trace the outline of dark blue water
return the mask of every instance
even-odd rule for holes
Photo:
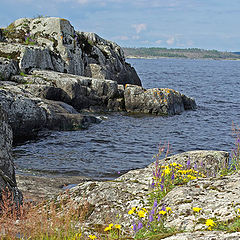
[[[198,107],[197,111],[187,111],[179,115],[168,117],[144,116],[130,116],[118,113],[106,115],[107,119],[99,124],[91,126],[88,130],[71,132],[52,132],[39,140],[29,142],[14,149],[15,161],[18,173],[53,176],[70,176],[75,175],[86,176],[96,179],[111,179],[131,169],[144,167],[153,161],[152,157],[157,151],[158,143],[169,141],[171,145],[171,154],[192,150],[220,150],[231,151],[234,141],[231,130],[232,122],[240,126],[240,61],[195,60],[183,59],[129,59],[128,61],[135,67],[145,88],[161,87],[172,88],[196,99]]]

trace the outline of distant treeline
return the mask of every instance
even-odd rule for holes
[[[171,48],[172,49],[162,48],[158,48],[152,47],[150,48],[123,48],[124,53],[127,58],[155,58],[159,57],[180,58],[200,58],[221,59],[240,59],[240,54],[237,52],[234,53],[230,52],[222,52],[215,50],[207,50],[195,48],[181,49],[175,48],[177,49]]]

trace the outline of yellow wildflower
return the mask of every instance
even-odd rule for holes
[[[147,209],[146,208],[142,208],[143,211],[147,212]]]
[[[167,211],[172,211],[171,207],[166,207],[166,211],[169,212]]]
[[[146,212],[142,210],[141,209],[138,213],[138,215],[140,218],[144,218],[146,214]]]
[[[89,235],[89,238],[94,240],[94,239],[98,238],[94,235]]]
[[[116,223],[114,227],[120,230],[121,229],[121,225],[117,224]]]
[[[212,227],[217,224],[211,219],[207,219],[205,224],[210,227]]]
[[[127,214],[132,215],[136,209],[136,207],[133,207],[132,209],[127,212],[129,213]]]
[[[168,166],[165,168],[165,173],[166,175],[170,174],[171,171],[170,170]]]
[[[161,210],[159,213],[159,214],[164,215],[166,214],[166,211]]]
[[[104,230],[104,231],[108,231],[112,229],[108,227],[107,226]]]
[[[196,212],[201,212],[199,211],[203,209],[198,207],[193,207],[193,211]]]
[[[109,226],[104,229],[104,231],[108,231],[112,229],[113,225],[114,224],[109,224]]]

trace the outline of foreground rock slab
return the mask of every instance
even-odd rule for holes
[[[148,203],[148,194],[151,190],[151,186],[155,165],[154,163],[145,168],[130,171],[113,181],[101,182],[91,181],[84,183],[82,183],[70,190],[71,199],[77,204],[83,204],[87,201],[91,207],[89,209],[88,219],[85,221],[89,224],[102,224],[116,221],[120,221],[122,225],[129,226],[132,224],[132,220],[128,213],[128,212],[133,206],[146,207]],[[226,163],[228,160],[228,153],[220,151],[194,151],[172,156],[168,158],[167,162],[177,162],[186,165],[190,157],[192,164],[198,163],[199,161],[203,161],[206,165],[209,164],[209,172],[214,170],[211,165],[222,163]],[[165,161],[160,161],[160,164],[165,164]],[[172,198],[178,199],[177,194]],[[117,216],[121,218],[117,220]]]
[[[177,234],[173,236],[164,238],[166,240],[239,240],[240,238],[240,233],[238,232],[231,233],[214,231],[213,232],[207,231],[198,231],[200,232],[183,233]]]
[[[185,186],[180,186],[175,188],[170,192],[166,196],[163,200],[164,204],[171,206],[173,212],[168,219],[168,225],[175,226],[179,229],[186,231],[206,229],[205,223],[207,219],[217,219],[218,221],[229,222],[229,223],[238,216],[238,210],[240,207],[240,174],[222,177],[201,179],[191,181]],[[193,207],[198,207],[203,209],[197,214],[192,211]]]

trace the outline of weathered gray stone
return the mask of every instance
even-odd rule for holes
[[[45,49],[29,47],[27,49],[26,47],[20,64],[21,70],[27,73],[34,68],[42,69],[55,70],[54,66],[53,65],[50,53],[48,49]]]
[[[186,109],[196,109],[196,104],[194,100],[185,96],[177,91],[171,89],[157,88],[147,90],[139,86],[132,85],[126,84],[124,94],[126,111],[136,113],[146,113],[160,115],[171,115],[178,114],[182,112]]]
[[[237,213],[240,206],[240,175],[238,173],[233,175],[224,177],[200,179],[191,181],[185,186],[180,186],[175,188],[170,192],[166,196],[163,200],[164,204],[171,207],[173,212],[168,219],[168,226],[174,226],[181,230],[191,231],[192,229],[199,230],[206,230],[205,220],[217,218],[216,220],[230,223],[235,218],[239,215]],[[193,212],[193,207],[199,207],[203,209],[198,213]]]
[[[6,49],[7,43],[0,45],[0,53],[4,54],[9,53],[17,52],[20,64],[20,68],[27,73],[33,68],[37,68],[85,76],[102,79],[110,79],[116,81],[121,84],[129,83],[134,84],[141,85],[141,82],[135,71],[125,60],[122,49],[115,43],[103,39],[93,33],[76,32],[68,20],[54,17],[38,18],[34,19],[26,18],[22,18],[17,20],[11,24],[4,30],[6,41],[11,45],[15,44],[14,48]],[[21,47],[17,46],[18,43]]]
[[[240,238],[240,233],[238,232],[230,233],[218,231],[196,231],[198,232],[193,232],[181,233],[168,237],[164,238],[164,240],[239,240]]]
[[[32,75],[33,73],[32,80],[34,83],[36,78],[38,79],[41,78],[56,88],[62,89],[63,93],[58,96],[64,96],[64,100],[63,98],[59,99],[54,99],[66,102],[70,104],[78,110],[86,109],[90,109],[90,107],[94,107],[99,108],[102,110],[106,110],[108,106],[108,102],[114,99],[119,97],[119,93],[118,86],[116,82],[111,80],[94,79],[81,76],[79,76],[49,71],[43,71],[36,70],[32,71]],[[36,92],[39,89],[39,93],[41,94],[41,88],[38,88],[37,87]]]
[[[6,58],[0,57],[0,81],[7,80],[9,80],[12,75],[20,74],[19,73],[19,67],[16,61],[14,60],[10,60]]]
[[[83,44],[82,49],[83,47],[83,52],[87,57],[85,61],[86,65],[85,75],[94,78],[107,79],[111,79],[116,81],[120,84],[124,85],[128,83],[131,84],[140,85],[141,87],[141,82],[135,70],[131,66],[131,65],[125,62],[124,54],[122,49],[115,43],[104,39],[98,36],[97,34],[93,33],[82,32],[78,32],[78,36],[80,40]]]
[[[44,109],[40,107],[41,99],[34,98],[26,92],[24,92],[19,88],[15,86],[6,86],[0,90],[0,104],[4,110],[8,113],[9,118],[9,122],[13,130],[14,138],[22,138],[31,137],[36,134],[36,131],[40,130],[46,123],[47,117],[46,113]]]
[[[79,114],[73,107],[65,103],[59,101],[43,100],[39,98],[33,96],[30,92],[26,87],[28,85],[20,85],[16,86],[12,85],[4,85],[0,90],[0,104],[4,110],[8,113],[9,118],[9,122],[13,130],[14,138],[15,141],[28,139],[36,135],[38,131],[45,128],[57,130],[71,130],[85,128],[92,123],[99,123],[99,119],[91,116]],[[31,85],[32,89],[34,85]]]
[[[113,181],[101,182],[91,181],[84,183],[82,183],[70,190],[71,197],[76,204],[88,201],[91,206],[91,212],[89,213],[89,217],[86,222],[90,224],[104,224],[106,219],[111,219],[112,222],[117,221],[116,216],[121,216],[121,223],[128,228],[132,222],[132,217],[128,215],[128,210],[135,206],[143,207],[148,205],[148,195],[151,190],[151,185],[153,178],[153,171],[156,167],[154,162],[147,167],[143,169],[132,170]],[[206,166],[211,163],[216,164],[224,164],[228,159],[228,153],[215,151],[193,151],[168,157],[168,161],[160,160],[160,164],[165,165],[171,162],[176,162],[185,165],[189,156],[193,164],[203,161]],[[172,196],[173,201],[178,201],[176,200],[184,195],[178,196],[177,194]],[[175,205],[168,204],[169,206],[175,209]],[[189,186],[184,186],[181,188],[186,188],[186,192]],[[197,181],[192,181],[191,183],[197,184]],[[191,195],[191,189],[187,195]],[[179,217],[174,215],[173,219]],[[205,180],[199,180],[200,182]],[[169,203],[165,200],[167,204]]]
[[[12,159],[11,149],[12,145],[12,139],[13,137],[11,128],[8,123],[8,119],[5,111],[0,107],[0,200],[1,198],[2,190],[6,190],[7,186],[8,190],[12,192],[16,203],[21,203],[22,197],[21,193],[17,188],[14,165]]]

